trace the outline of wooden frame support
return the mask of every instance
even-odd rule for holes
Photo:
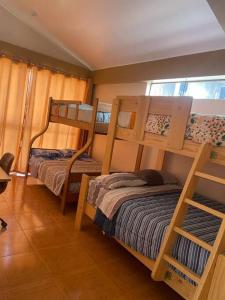
[[[76,212],[75,225],[75,230],[76,230],[80,231],[82,227],[83,216],[85,211],[86,202],[88,190],[90,177],[88,175],[84,174],[83,173],[81,184],[79,196],[78,204]]]
[[[107,140],[104,158],[103,160],[102,173],[103,174],[109,174],[113,152],[114,145],[115,141],[115,137],[116,133],[118,116],[120,107],[120,101],[117,97],[115,100],[114,98],[112,109],[110,122],[108,130]]]

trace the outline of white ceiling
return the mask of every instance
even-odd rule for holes
[[[54,57],[58,59],[78,65],[82,66],[79,61],[80,60],[75,59],[72,55],[60,47],[56,47],[55,43],[50,40],[44,36],[38,33],[28,26],[16,18],[6,10],[0,6],[0,40],[22,47],[50,56]]]
[[[165,58],[213,50],[225,49],[225,33],[222,29],[206,0],[0,0],[0,4],[20,20],[53,43],[56,47],[62,50],[74,60],[78,61],[93,69],[97,69]],[[30,16],[34,11],[38,14],[34,17]]]

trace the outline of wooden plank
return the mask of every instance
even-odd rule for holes
[[[105,151],[104,160],[103,158],[102,174],[108,174],[110,169],[113,151],[114,141],[115,143],[115,137],[116,133],[118,116],[120,108],[120,100],[117,98],[113,100],[113,104],[112,109],[110,122],[108,130],[107,141]]]
[[[127,112],[136,112],[140,101],[143,96],[117,96],[117,98],[121,104],[120,109],[120,111]]]
[[[147,121],[150,103],[150,97],[144,96],[140,97],[139,98],[139,102],[136,111],[136,115],[134,127],[135,137],[133,137],[137,140],[143,140],[145,131],[145,126]]]
[[[186,203],[201,210],[206,212],[217,217],[221,219],[224,219],[225,218],[225,214],[219,211],[213,209],[197,202],[191,199],[187,198],[185,199],[185,203]]]
[[[81,230],[83,217],[84,211],[85,211],[86,201],[88,190],[90,177],[88,175],[84,174],[82,177],[81,185],[79,195],[78,203],[76,212],[75,225],[75,229],[79,231]]]
[[[91,124],[87,122],[80,121],[64,118],[62,117],[50,116],[50,120],[49,121],[54,123],[58,123],[79,128],[85,130],[90,130],[91,128]]]
[[[131,248],[118,239],[114,237],[115,240],[121,245],[136,258],[149,269],[152,270],[154,265],[155,261],[145,256]]]
[[[190,283],[186,280],[181,277],[170,268],[168,266],[168,268],[165,274],[164,282],[168,285],[180,295],[185,299],[192,299],[196,289],[196,288],[197,287]]]
[[[156,158],[154,162],[153,168],[157,170],[161,170],[163,169],[163,165],[165,156],[165,151],[164,151],[160,149],[155,149],[156,153],[157,151],[156,156]]]
[[[207,144],[206,145],[202,145],[198,153],[195,158],[190,171],[187,178],[174,213],[161,247],[160,252],[156,261],[155,267],[153,270],[152,275],[153,279],[158,280],[163,280],[166,269],[165,262],[164,264],[163,257],[164,255],[170,253],[173,246],[176,240],[176,234],[174,231],[174,227],[181,227],[183,221],[186,214],[187,206],[184,200],[192,197],[197,184],[197,177],[193,176],[195,172],[201,168],[209,159],[211,151],[211,145]]]
[[[94,220],[96,213],[96,209],[91,205],[87,202],[86,203],[85,210],[85,214],[92,220]]]
[[[124,140],[129,141],[134,141],[135,143],[135,133],[134,129],[125,128],[119,127],[116,128],[115,138]],[[139,144],[141,144],[140,142]],[[109,134],[109,131],[108,132]]]
[[[52,99],[52,103],[53,105],[55,104],[59,105],[58,104],[62,105],[63,104],[67,105],[70,104],[74,104],[81,105],[82,103],[81,101],[71,100],[58,100]]]
[[[180,100],[180,97],[174,101],[173,109],[172,111],[170,127],[168,137],[167,146],[173,148],[178,149],[182,149],[185,137],[186,127],[190,114],[192,103],[192,98],[190,97],[182,97]]]
[[[152,96],[151,99],[151,104],[149,108],[149,114],[157,114],[166,115],[170,115],[172,114],[175,97],[166,97],[156,96]]]
[[[135,162],[135,171],[141,170],[140,169],[142,158],[144,147],[143,145],[138,145],[138,149]]]
[[[212,280],[214,271],[218,257],[218,255],[224,253],[225,249],[225,219],[223,219],[219,230],[213,246],[213,249],[209,257],[203,273],[193,298],[193,300],[203,300],[207,299],[210,288],[210,287]]]
[[[210,252],[211,250],[212,252],[212,247],[211,245],[207,243],[202,240],[201,240],[192,234],[186,231],[181,228],[177,227],[175,227],[174,230],[176,233],[192,241],[196,244],[200,246],[201,247],[202,247]]]
[[[177,260],[170,256],[166,254],[163,257],[164,260],[173,266],[178,270],[180,271],[195,282],[197,283],[199,282],[201,277],[196,274],[190,270],[185,266],[178,262]]]
[[[225,179],[214,176],[203,172],[197,171],[196,173],[195,171],[195,176],[197,176],[210,181],[214,181],[213,182],[225,185]]]
[[[224,255],[219,255],[217,261],[215,269],[213,276],[211,285],[208,297],[207,299],[210,300],[224,300],[225,298],[225,289],[224,285],[225,281],[225,259]]]
[[[0,182],[7,182],[11,180],[10,176],[0,167]]]

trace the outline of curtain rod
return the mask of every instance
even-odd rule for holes
[[[53,67],[49,65],[43,64],[34,63],[29,60],[30,59],[21,58],[11,55],[8,54],[1,51],[0,53],[0,57],[4,57],[9,59],[16,63],[24,63],[28,65],[29,66],[35,66],[39,69],[48,70],[54,73],[62,74],[68,77],[73,77],[82,80],[86,80],[89,78],[87,77],[83,77],[78,74],[64,71],[58,68]]]

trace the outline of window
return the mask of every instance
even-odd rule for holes
[[[225,76],[218,76],[216,77],[211,77],[191,78],[187,78],[168,80],[155,80],[150,83],[149,92],[150,96],[191,96],[196,99],[225,99]]]

